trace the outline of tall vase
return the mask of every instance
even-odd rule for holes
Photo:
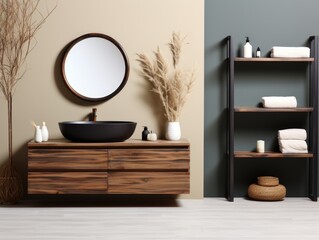
[[[175,140],[180,140],[181,136],[181,132],[180,123],[178,122],[168,122],[166,132],[166,139],[168,140],[177,141]]]

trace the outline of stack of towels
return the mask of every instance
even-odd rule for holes
[[[292,128],[294,129],[289,129],[279,130],[278,133],[278,138],[280,151],[283,153],[308,153],[308,149],[306,141],[307,137],[307,133],[305,129],[300,129]]]
[[[274,46],[271,50],[271,57],[276,58],[305,58],[310,57],[310,48],[306,47],[282,47]]]
[[[296,108],[297,106],[297,101],[296,97],[292,96],[270,96],[268,97],[262,97],[262,103],[264,108]]]

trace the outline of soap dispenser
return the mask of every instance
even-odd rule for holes
[[[45,122],[44,121],[41,129],[42,139],[42,141],[48,141],[49,135],[49,133]]]
[[[261,51],[259,46],[256,51],[256,56],[257,58],[261,57]]]
[[[142,140],[147,141],[147,137],[150,132],[149,131],[147,127],[148,126],[144,126],[144,129],[142,133]]]
[[[244,46],[244,58],[252,58],[252,45],[250,44],[249,37],[246,37],[246,42]]]

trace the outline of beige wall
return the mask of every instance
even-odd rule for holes
[[[140,138],[143,124],[156,132],[163,132],[164,120],[153,93],[149,92],[144,80],[138,75],[139,68],[136,60],[136,53],[140,52],[151,53],[158,45],[166,50],[168,41],[173,31],[179,31],[187,36],[187,41],[191,44],[184,46],[182,64],[188,67],[196,66],[197,74],[197,80],[180,119],[183,137],[188,138],[191,144],[191,194],[182,197],[199,198],[203,197],[203,146],[204,84],[204,0],[64,0],[58,2],[58,6],[37,35],[37,46],[30,55],[27,62],[28,71],[17,87],[14,98],[14,142],[15,160],[21,173],[25,176],[26,162],[26,144],[33,136],[33,129],[30,124],[30,120],[37,122],[46,121],[52,138],[62,138],[57,123],[61,121],[82,119],[94,106],[77,99],[63,85],[60,72],[61,52],[68,42],[81,35],[93,32],[100,32],[111,36],[121,43],[129,58],[131,67],[130,76],[127,84],[123,90],[111,100],[97,105],[99,120],[132,120],[138,123],[133,138]],[[3,97],[0,102],[1,113],[0,142],[0,161],[3,162],[7,157],[7,146],[6,103]],[[41,1],[41,8],[52,7],[56,1],[53,0]]]

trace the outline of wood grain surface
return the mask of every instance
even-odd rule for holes
[[[28,194],[103,194],[107,193],[107,172],[28,172]]]
[[[107,170],[107,149],[28,149],[28,165],[29,171],[43,170],[78,170],[82,169],[89,170]]]
[[[56,148],[60,149],[65,148],[80,148],[78,149],[85,148],[85,149],[92,148],[100,148],[104,149],[119,148],[161,148],[163,147],[168,148],[185,147],[189,147],[189,143],[187,139],[182,139],[177,141],[173,141],[163,140],[160,139],[156,141],[144,141],[136,139],[129,139],[123,142],[115,142],[93,143],[89,143],[73,142],[63,139],[57,139],[55,140],[51,140],[47,142],[35,143],[33,140],[28,143],[28,149],[34,148],[38,149],[43,148]]]
[[[255,58],[257,57],[252,58],[248,58],[236,57],[235,60],[237,62],[313,62],[314,60],[314,58],[306,58],[308,57],[302,58],[277,58],[267,57],[263,57]]]
[[[108,193],[124,194],[184,194],[189,193],[189,172],[110,172],[108,180],[109,186]]]
[[[234,153],[234,157],[237,158],[309,158],[313,157],[313,154],[311,153],[290,153],[284,154],[280,152],[268,152],[262,153],[247,151],[235,151]]]
[[[289,108],[272,108],[254,107],[235,107],[234,110],[235,112],[248,113],[256,113],[261,112],[259,113],[266,112],[280,112],[284,113],[289,112],[313,112],[314,108],[312,107],[307,107]]]
[[[276,202],[250,201],[238,197],[231,203],[222,198],[186,199],[179,199],[169,202],[158,199],[151,201],[133,201],[129,196],[125,202],[116,202],[96,201],[60,203],[52,202],[21,202],[12,206],[1,206],[0,211],[0,240],[7,240],[318,240],[319,232],[319,202],[313,202],[303,198],[287,198],[283,201]]]
[[[174,141],[168,141],[162,140],[154,142],[132,140],[128,142],[112,143],[74,143],[63,141],[51,141],[43,144],[30,142],[28,145],[28,193],[31,194],[180,194],[189,193],[190,183],[189,171],[190,169],[190,152],[188,140]]]
[[[177,148],[175,149],[113,149],[109,150],[109,169],[149,169],[156,170],[160,169],[165,170],[178,169],[182,169],[189,170],[189,150],[184,148]]]

